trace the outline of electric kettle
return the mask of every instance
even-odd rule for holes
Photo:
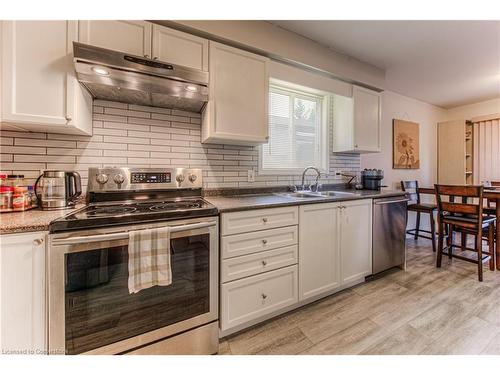
[[[79,173],[72,171],[45,170],[38,178],[35,184],[34,190],[39,202],[39,206],[44,210],[51,210],[64,209],[75,205],[77,198],[82,194],[81,185],[81,178]]]

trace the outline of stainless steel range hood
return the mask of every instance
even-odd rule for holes
[[[75,42],[73,42],[75,68],[78,81],[87,88],[94,98],[149,106],[180,109],[195,112],[201,112],[208,99],[208,73],[194,69],[133,55]]]

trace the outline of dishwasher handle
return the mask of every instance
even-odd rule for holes
[[[407,198],[403,198],[405,199],[391,200],[380,199],[378,200],[374,200],[374,205],[381,205],[397,203],[407,202],[410,200]]]

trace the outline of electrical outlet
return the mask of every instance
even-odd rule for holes
[[[252,169],[251,169],[247,171],[248,175],[247,173],[247,178],[248,182],[255,182],[255,171]]]

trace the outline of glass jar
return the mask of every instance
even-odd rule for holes
[[[34,208],[38,206],[37,201],[37,197],[34,191],[34,187],[30,185],[29,187],[28,185],[28,193],[31,200],[31,207]]]
[[[16,187],[23,186],[24,184],[24,175],[8,175],[7,184],[15,188]]]
[[[27,187],[21,186],[17,186],[19,187],[14,187],[14,192],[12,198],[12,209],[15,211],[21,211],[25,210],[25,196],[27,192]]]
[[[7,212],[12,211],[13,191],[15,189],[9,186],[1,186],[0,189],[0,212]]]

